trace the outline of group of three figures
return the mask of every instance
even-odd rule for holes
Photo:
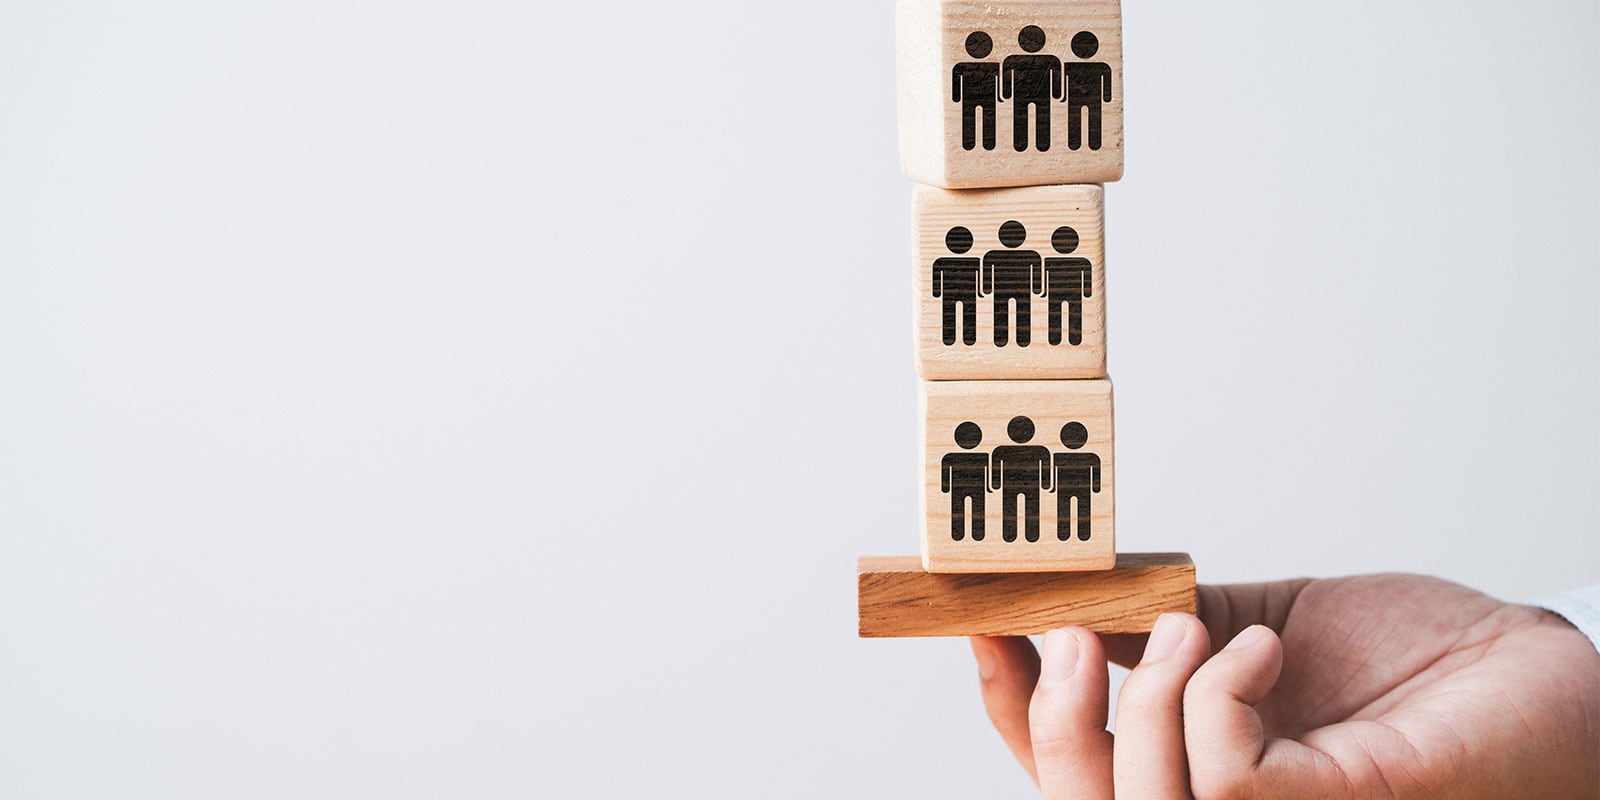
[[[951,494],[951,537],[962,541],[969,523],[967,501],[971,501],[970,521],[972,541],[982,541],[985,536],[985,497],[990,490],[1002,493],[1002,539],[1007,542],[1016,541],[1019,515],[1018,502],[1021,498],[1025,541],[1034,542],[1039,538],[1041,490],[1054,493],[1057,499],[1057,539],[1069,541],[1072,531],[1072,500],[1077,499],[1077,539],[1090,540],[1091,495],[1101,490],[1101,461],[1093,452],[1078,452],[1088,441],[1087,427],[1076,421],[1065,423],[1060,432],[1061,443],[1069,452],[1052,454],[1046,446],[1028,444],[1035,434],[1035,424],[1027,416],[1017,416],[1009,421],[1006,431],[1014,444],[996,447],[992,454],[978,452],[951,452],[941,460],[941,492]],[[960,423],[953,432],[956,443],[965,451],[970,451],[982,441],[982,431],[978,425],[969,421]]]
[[[1041,152],[1051,149],[1050,121],[1053,101],[1067,102],[1069,149],[1078,150],[1082,143],[1083,118],[1087,116],[1089,149],[1101,149],[1102,104],[1113,100],[1111,67],[1104,62],[1090,62],[1100,49],[1097,37],[1089,31],[1081,31],[1071,39],[1071,51],[1080,61],[1066,61],[1053,55],[1041,53],[1047,37],[1040,27],[1029,24],[1018,33],[1018,44],[1025,53],[1008,56],[1000,63],[985,60],[994,48],[988,33],[972,32],[965,41],[965,51],[974,61],[955,64],[952,73],[952,102],[961,103],[963,149],[974,150],[977,142],[976,127],[981,114],[983,147],[986,151],[995,149],[994,127],[998,102],[1011,101],[1013,113],[1013,143],[1015,151],[1026,151],[1029,141],[1028,109],[1034,112],[1034,146]]]
[[[944,237],[948,251],[957,255],[938,258],[932,264],[932,297],[942,300],[942,331],[944,345],[954,345],[957,337],[957,304],[961,305],[962,339],[967,346],[976,343],[976,303],[979,297],[992,296],[994,311],[994,345],[1000,348],[1009,344],[1011,326],[1011,301],[1015,301],[1015,336],[1018,347],[1028,347],[1031,340],[1031,298],[1036,295],[1045,297],[1048,309],[1048,342],[1058,346],[1062,340],[1062,305],[1067,305],[1067,341],[1074,346],[1082,343],[1082,302],[1093,294],[1092,264],[1088,259],[1072,256],[1080,241],[1075,229],[1061,225],[1052,234],[1052,247],[1062,256],[1043,258],[1038,251],[1021,249],[1026,240],[1026,230],[1020,222],[1011,219],[1000,226],[997,236],[1004,248],[987,251],[982,257],[965,255],[973,246],[973,236],[966,227],[952,227]]]

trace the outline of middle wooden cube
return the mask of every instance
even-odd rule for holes
[[[1106,374],[1103,187],[1096,185],[1065,185],[989,190],[946,190],[919,184],[914,191],[916,348],[919,373],[927,380],[1095,378]]]
[[[1109,379],[1065,381],[922,381],[923,455],[923,562],[928,572],[1033,572],[1107,570],[1115,564],[1112,389]]]

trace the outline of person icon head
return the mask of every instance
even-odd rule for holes
[[[963,449],[969,450],[981,443],[982,439],[981,427],[970,421],[964,421],[957,426],[954,433],[954,438],[957,444]]]
[[[1098,51],[1098,38],[1090,31],[1081,31],[1075,35],[1071,41],[1071,49],[1074,55],[1081,59],[1088,59],[1094,57]]]
[[[1081,448],[1087,442],[1088,434],[1086,427],[1079,422],[1074,421],[1066,424],[1062,427],[1060,435],[1061,442],[1066,448],[1074,450]]]
[[[989,35],[981,31],[976,31],[969,34],[965,41],[965,50],[969,57],[976,59],[986,58],[992,52],[993,44]]]
[[[1069,226],[1060,226],[1053,232],[1051,241],[1054,248],[1058,253],[1069,254],[1075,251],[1079,244],[1079,237],[1075,229]]]
[[[1029,25],[1020,30],[1018,36],[1018,44],[1025,52],[1036,53],[1042,49],[1046,41],[1045,33],[1039,26]]]
[[[945,242],[949,251],[956,254],[963,254],[969,251],[973,244],[973,236],[967,228],[960,226],[955,226],[948,231],[945,237]]]
[[[1009,248],[1019,247],[1026,241],[1026,231],[1024,226],[1016,220],[1008,220],[999,228],[998,235],[1002,244]]]
[[[1007,432],[1012,441],[1018,444],[1025,444],[1033,438],[1035,431],[1035,426],[1032,420],[1025,416],[1017,416],[1008,421]]]

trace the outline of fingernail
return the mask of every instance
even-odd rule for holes
[[[1268,630],[1256,624],[1247,628],[1235,637],[1226,645],[1225,650],[1235,650],[1247,648],[1264,641],[1268,635]]]
[[[997,662],[988,643],[974,638],[974,645],[973,650],[981,680],[988,681],[993,678]]]
[[[1180,644],[1186,631],[1186,625],[1180,617],[1170,614],[1162,614],[1149,637],[1141,663],[1148,663],[1160,660],[1172,654]]]
[[[1076,639],[1065,630],[1057,629],[1048,632],[1044,637],[1042,649],[1041,684],[1055,684],[1066,680],[1074,674],[1077,664],[1079,647]]]

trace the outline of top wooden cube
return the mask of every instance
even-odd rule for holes
[[[1120,0],[1014,0],[994,3],[965,0],[897,0],[897,57],[899,134],[903,172],[913,180],[946,188],[978,188],[1032,185],[1102,183],[1120,179],[1123,171],[1122,54]]]

